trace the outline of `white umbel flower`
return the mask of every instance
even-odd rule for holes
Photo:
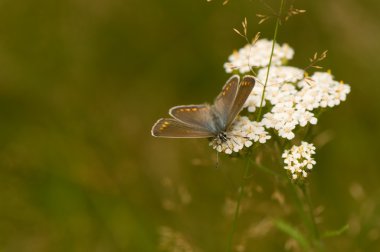
[[[317,72],[309,78],[312,80],[307,82],[302,78],[303,72],[297,69],[288,69],[281,67],[283,72],[288,70],[294,74],[288,74],[288,78],[276,78],[277,82],[268,87],[264,97],[274,106],[263,117],[262,124],[267,128],[272,128],[276,130],[279,136],[290,140],[295,137],[293,131],[297,126],[304,127],[308,124],[316,125],[318,121],[314,114],[315,110],[319,108],[332,107],[336,106],[346,99],[347,95],[350,91],[350,86],[334,80],[332,75],[328,72]],[[253,111],[252,107],[257,105],[251,102],[257,99],[257,94],[253,93],[247,101],[248,105],[248,110]]]
[[[305,78],[305,70],[285,65],[294,55],[294,50],[286,44],[280,45],[276,43],[274,48],[271,67],[268,75],[268,68],[273,40],[261,39],[252,44],[248,44],[232,54],[224,65],[227,74],[237,70],[242,74],[249,72],[253,68],[257,69],[256,85],[247,99],[244,106],[251,114],[259,109],[263,112],[260,122],[250,121],[247,116],[237,118],[227,133],[227,141],[214,140],[209,144],[218,151],[229,154],[240,151],[245,147],[249,147],[255,142],[264,143],[271,137],[268,131],[288,140],[294,139],[298,128],[317,124],[318,120],[316,116],[323,108],[335,107],[345,100],[350,92],[350,86],[342,82],[335,81],[330,72],[316,72],[309,77]],[[304,158],[307,166],[312,167],[314,160]],[[301,175],[292,171],[294,178]],[[265,93],[263,87],[266,81]],[[305,148],[303,143],[300,148]],[[295,165],[289,165],[289,169]],[[302,175],[307,174],[303,170]],[[268,78],[266,83],[267,74]]]
[[[294,85],[299,80],[303,79],[304,74],[303,70],[298,68],[286,66],[272,66],[269,73],[265,94],[262,106],[266,106],[266,100],[270,101],[272,105],[279,103],[283,98],[287,99],[296,93],[297,91]],[[258,71],[257,82],[258,82],[255,87],[252,91],[245,104],[249,112],[254,112],[260,105],[264,88],[263,87],[266,77],[268,68],[263,68]]]
[[[311,155],[315,154],[315,149],[316,149],[314,145],[306,142],[302,142],[300,146],[292,146],[292,148],[288,150],[285,150],[281,157],[284,159],[285,166],[284,169],[289,171],[290,175],[293,180],[298,180],[306,178],[308,174],[312,169],[316,162]]]
[[[304,71],[305,70],[294,67],[288,66],[271,66],[270,71],[268,77],[268,81],[267,86],[278,85],[278,84],[287,83],[295,83],[303,79],[304,77]],[[265,68],[261,68],[258,73],[258,78],[263,84],[266,78],[268,68],[266,66]]]
[[[237,68],[241,74],[249,72],[251,67],[255,68],[260,67],[266,67],[269,63],[272,46],[273,41],[265,39],[261,39],[252,44],[248,44],[231,55],[229,57],[229,61],[224,64],[224,67],[227,73],[231,73]],[[272,65],[276,66],[281,65],[288,60],[292,59],[294,54],[294,50],[290,46],[286,44],[280,45],[276,43],[274,49],[272,60]]]
[[[331,73],[327,72],[315,72],[310,78],[311,82],[302,81],[297,84],[301,89],[298,93],[296,99],[298,109],[299,108],[310,110],[321,107],[323,108],[328,107],[333,107],[339,105],[343,101],[345,101],[347,96],[350,92],[350,86],[341,82],[335,81]]]
[[[235,119],[234,123],[232,125],[230,130],[226,133],[227,137],[227,141],[223,142],[217,139],[210,142],[210,145],[219,152],[223,152],[227,154],[231,154],[234,152],[238,152],[245,147],[250,147],[254,142],[265,143],[270,137],[261,123],[253,121],[250,121],[248,117],[244,116]]]

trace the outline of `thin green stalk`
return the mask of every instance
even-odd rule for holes
[[[308,230],[311,230],[313,225],[305,210],[304,204],[299,194],[299,186],[295,185],[292,181],[288,181],[288,184],[292,194],[294,195],[294,202],[295,206],[297,209],[301,218],[305,225]]]
[[[319,252],[324,250],[322,245],[321,238],[316,222],[315,217],[313,213],[313,208],[310,195],[308,190],[307,185],[300,186],[300,187],[304,195],[308,209],[310,220],[310,221],[312,225],[312,230],[314,241],[314,243]]]
[[[232,250],[233,237],[236,230],[238,216],[239,214],[241,201],[243,196],[245,183],[250,171],[250,159],[247,157],[243,178],[240,186],[239,187],[238,193],[238,197],[236,205],[232,227],[231,231],[229,235],[228,243],[228,247],[227,251],[229,252],[233,251]]]
[[[233,237],[236,229],[238,216],[239,216],[240,206],[244,191],[244,187],[246,182],[246,178],[248,177],[250,170],[250,160],[251,159],[247,158],[244,174],[244,176],[238,192],[239,193],[235,210],[235,212],[231,230],[228,241],[228,247],[226,251],[231,252],[232,250]],[[269,76],[269,73],[272,61],[274,50],[275,45],[277,37],[278,29],[280,22],[281,13],[283,8],[284,2],[284,0],[281,0],[281,2],[278,16],[276,22],[273,40],[271,52],[269,62],[266,78],[264,85],[263,92],[260,103],[260,108],[258,114],[257,121],[261,120],[262,111],[262,107],[265,95],[265,92]]]
[[[259,121],[261,120],[262,112],[262,107],[265,96],[265,93],[268,80],[273,56],[274,50],[275,45],[277,37],[278,29],[280,22],[281,15],[284,3],[284,0],[281,0],[280,7],[277,19],[276,20],[275,29],[274,33],[272,46],[271,51],[268,68],[265,81],[262,95],[260,103],[260,108],[258,114],[257,121]]]
[[[249,157],[249,159],[251,163],[252,164],[260,170],[277,178],[283,179],[287,179],[287,177],[283,174],[275,170],[269,168],[261,164],[256,163],[251,159]]]

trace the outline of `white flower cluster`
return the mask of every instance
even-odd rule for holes
[[[297,107],[306,108],[304,109],[312,110],[319,107],[325,108],[326,107],[333,107],[339,105],[343,101],[345,101],[347,96],[350,92],[350,86],[342,82],[338,82],[334,80],[332,75],[328,72],[315,72],[311,77],[311,82],[307,82],[304,80],[298,83],[298,87],[301,89],[296,98]]]
[[[234,52],[233,54],[229,56],[229,62],[225,63],[224,67],[227,73],[231,73],[237,68],[241,74],[245,73],[250,72],[251,68],[264,67],[268,66],[269,63],[272,46],[273,41],[265,39],[261,39],[252,44],[248,44],[239,50]],[[286,61],[292,59],[294,54],[294,50],[286,44],[280,45],[276,43],[274,49],[272,60],[272,65],[282,65]]]
[[[330,72],[316,72],[311,76],[306,78],[305,70],[294,67],[284,65],[289,60],[293,58],[294,50],[286,44],[280,45],[276,43],[274,49],[271,67],[268,75],[268,66],[273,42],[266,39],[262,39],[253,44],[247,45],[229,57],[229,61],[224,66],[227,73],[237,70],[241,73],[249,72],[251,67],[258,68],[258,72],[256,80],[256,84],[246,101],[245,105],[250,113],[254,113],[261,105],[264,113],[261,122],[251,121],[246,117],[241,117],[235,121],[227,136],[229,140],[225,142],[215,140],[210,144],[220,152],[224,152],[228,154],[240,151],[244,146],[249,147],[253,142],[265,143],[270,136],[267,130],[272,130],[281,137],[290,140],[295,139],[295,131],[297,127],[304,127],[309,124],[313,125],[317,124],[318,120],[315,114],[319,112],[321,108],[332,107],[336,106],[345,100],[350,91],[350,86],[341,82],[336,82]]]
[[[295,90],[294,85],[297,81],[304,79],[304,71],[295,67],[285,66],[273,66],[270,68],[270,72],[268,76],[268,80],[265,92],[265,98],[263,102],[262,106],[266,105],[265,99],[271,102],[271,104],[276,104],[286,100],[293,94]],[[248,112],[255,112],[256,108],[260,106],[265,81],[267,73],[267,68],[262,68],[258,71],[257,82],[258,82],[252,91],[251,95],[250,95],[245,104],[248,108]],[[290,85],[283,85],[285,84],[292,84]]]
[[[345,100],[347,95],[350,91],[350,86],[333,80],[333,76],[327,72],[317,72],[313,74],[307,82],[301,77],[303,70],[299,69],[286,67],[278,67],[273,69],[272,75],[276,75],[278,69],[286,68],[289,72],[288,78],[273,85],[271,81],[268,81],[267,88],[265,92],[265,99],[270,101],[273,106],[269,112],[265,114],[262,122],[265,127],[275,129],[281,137],[291,140],[296,136],[293,131],[298,125],[304,127],[309,123],[314,125],[318,122],[313,112],[315,109],[335,106],[340,104],[340,102]],[[250,99],[257,99],[257,94],[252,94]],[[296,83],[297,80],[303,79]],[[265,71],[266,69],[261,69]]]
[[[315,154],[315,146],[306,142],[302,142],[300,146],[294,146],[289,150],[285,150],[282,156],[284,160],[285,165],[284,169],[289,171],[293,180],[299,179],[307,177],[308,173],[313,167],[317,163],[312,157],[313,154]]]
[[[250,121],[248,117],[243,116],[241,117],[237,117],[234,122],[231,126],[231,129],[227,133],[227,141],[223,142],[217,139],[213,140],[210,145],[219,152],[223,152],[227,154],[231,154],[234,152],[238,152],[244,147],[250,147],[254,142],[265,143],[269,138],[270,140],[270,135],[265,130],[261,123],[254,121]]]

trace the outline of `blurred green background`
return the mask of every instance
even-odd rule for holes
[[[222,168],[215,170],[215,154],[206,141],[157,139],[150,136],[151,125],[159,118],[167,116],[167,110],[173,105],[211,102],[227,78],[222,65],[233,50],[243,46],[245,41],[232,31],[247,16],[250,35],[260,31],[263,37],[272,38],[274,20],[258,25],[255,13],[268,13],[261,1],[233,0],[224,7],[221,1],[129,0],[0,0],[0,251],[157,251],[168,242],[184,251],[225,251],[231,220],[228,208],[236,198],[236,186],[242,175],[241,161],[222,157]],[[350,229],[339,237],[325,240],[327,251],[380,251],[380,172],[379,167],[380,141],[380,85],[378,76],[380,67],[380,1],[321,0],[316,1],[295,1],[295,7],[308,10],[306,14],[294,17],[280,27],[278,42],[292,45],[296,53],[291,65],[304,67],[314,52],[329,49],[329,56],[322,64],[333,73],[338,80],[342,79],[353,87],[348,101],[322,116],[318,128],[332,139],[318,151],[315,172],[310,176],[313,202],[320,213],[320,229],[336,229],[349,222]],[[244,201],[235,242],[250,251],[282,251],[293,246],[288,237],[271,226],[267,220],[288,215],[290,206],[282,207],[276,200],[276,193],[287,196],[272,178],[255,170],[247,188],[252,189]],[[299,219],[293,214],[287,220],[302,229]],[[280,1],[267,1],[277,9]]]

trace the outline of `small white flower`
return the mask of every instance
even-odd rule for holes
[[[252,113],[256,111],[256,108],[260,107],[261,103],[262,96],[263,90],[263,86],[259,84],[257,84],[253,89],[251,93],[247,99],[244,107],[247,107],[248,111]],[[262,106],[266,106],[266,103],[264,98]]]
[[[281,84],[288,83],[295,83],[298,81],[302,80],[304,76],[304,70],[295,67],[287,66],[271,66],[268,78],[267,86],[276,85],[280,86]],[[263,84],[266,78],[268,68],[266,66],[265,68],[261,68],[258,72],[258,75],[257,77]]]
[[[258,67],[264,67],[268,66],[270,58],[271,50],[273,41],[270,41],[266,39],[261,39],[252,44],[248,44],[243,47],[229,56],[228,62],[223,65],[227,73],[231,73],[233,70],[238,69],[241,74],[249,72],[251,67],[257,68]],[[283,62],[292,59],[294,54],[294,50],[286,44],[280,45],[276,43],[274,49],[272,60],[272,65],[278,66],[283,64]]]
[[[308,111],[304,110],[297,109],[294,114],[295,121],[296,120],[297,120],[299,125],[302,127],[306,126],[308,122],[309,123],[313,125],[314,125],[317,123],[317,119],[314,115],[314,114]]]
[[[306,81],[302,81],[297,84],[301,89],[297,94],[296,100],[298,108],[303,108],[311,111],[312,110],[321,107],[323,108],[328,107],[333,107],[339,105],[343,101],[345,101],[348,93],[350,93],[350,86],[341,82],[334,81],[332,74],[328,72],[316,72],[309,78],[313,81],[306,84]]]
[[[227,141],[223,142],[217,139],[210,142],[210,145],[219,152],[223,152],[227,154],[231,154],[234,152],[238,152],[244,148],[252,146],[253,142],[265,143],[268,139],[272,138],[270,136],[261,123],[253,121],[250,121],[248,117],[244,116],[235,119],[234,123],[232,125],[230,130],[226,133],[227,137]]]
[[[316,125],[318,121],[313,111],[318,108],[333,107],[338,105],[346,99],[347,95],[350,91],[350,86],[333,80],[332,74],[328,73],[316,72],[310,79],[313,81],[309,82],[302,80],[295,84],[290,83],[291,81],[295,82],[299,80],[303,74],[302,70],[283,67],[275,67],[276,71],[284,72],[289,71],[293,73],[288,75],[281,74],[288,77],[284,78],[278,77],[278,74],[269,74],[279,82],[274,82],[272,86],[268,86],[265,93],[265,97],[273,106],[270,111],[263,116],[262,124],[267,128],[272,128],[278,131],[278,135],[282,137],[291,140],[296,136],[293,131],[298,125],[304,127],[308,124]],[[251,93],[250,101],[257,99],[262,93],[262,88],[259,88],[260,94]],[[253,104],[249,102],[248,107],[249,111],[253,110],[252,106],[256,109],[258,101]],[[261,75],[264,73],[259,72]]]
[[[285,166],[284,169],[288,170],[293,180],[300,178],[306,178],[308,174],[313,167],[316,163],[312,156],[315,152],[315,146],[306,142],[302,142],[300,146],[294,146],[289,150],[285,150],[281,157],[284,159]]]
[[[295,126],[291,124],[287,124],[287,125],[279,129],[278,132],[279,136],[284,137],[282,138],[287,138],[289,140],[293,139],[295,136],[295,135],[292,131],[295,127]]]

